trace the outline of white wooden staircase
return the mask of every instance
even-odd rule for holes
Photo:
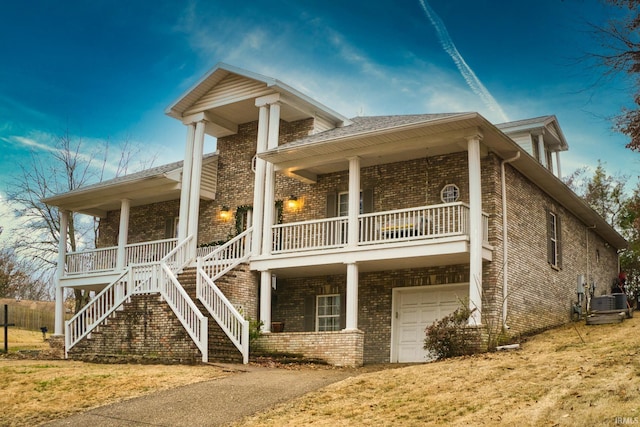
[[[130,264],[117,279],[107,286],[65,324],[65,354],[83,339],[89,338],[91,333],[134,295],[159,294],[175,314],[201,353],[203,362],[207,362],[209,357],[208,317],[203,314],[178,280],[178,276],[190,263],[187,255],[190,237],[177,246],[158,262]],[[249,347],[249,323],[233,306],[215,284],[215,281],[240,264],[247,261],[250,255],[251,228],[216,249],[204,257],[198,258],[196,273],[196,295],[198,299],[240,352],[244,363],[248,363]]]

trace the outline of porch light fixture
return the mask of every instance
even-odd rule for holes
[[[295,210],[299,209],[301,204],[300,201],[297,196],[293,195],[291,195],[287,201],[287,207],[291,210]]]
[[[220,218],[221,219],[225,221],[229,220],[231,217],[231,211],[229,207],[227,206],[223,206],[221,209],[219,214]]]

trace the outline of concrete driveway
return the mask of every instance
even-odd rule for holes
[[[223,365],[233,373],[225,377],[163,391],[90,410],[70,417],[44,424],[49,427],[68,426],[96,427],[133,426],[219,426],[240,420],[243,416],[251,415],[348,377],[357,375],[363,372],[356,369],[347,369],[303,368],[296,370],[239,365]]]

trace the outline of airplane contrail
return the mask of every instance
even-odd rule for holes
[[[445,51],[453,60],[461,74],[470,88],[482,101],[490,110],[498,114],[504,122],[510,121],[507,116],[498,103],[468,65],[456,47],[445,26],[441,19],[430,6],[426,0],[419,0],[422,7],[435,29],[442,47]]]

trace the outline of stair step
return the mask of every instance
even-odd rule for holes
[[[196,304],[198,308],[208,319],[208,351],[209,361],[238,363],[242,363],[242,355],[213,318],[205,307],[196,297],[196,292],[197,272],[195,268],[187,268],[176,277],[188,295]],[[229,272],[224,276],[235,277],[235,274]],[[223,278],[218,281],[224,283]]]

